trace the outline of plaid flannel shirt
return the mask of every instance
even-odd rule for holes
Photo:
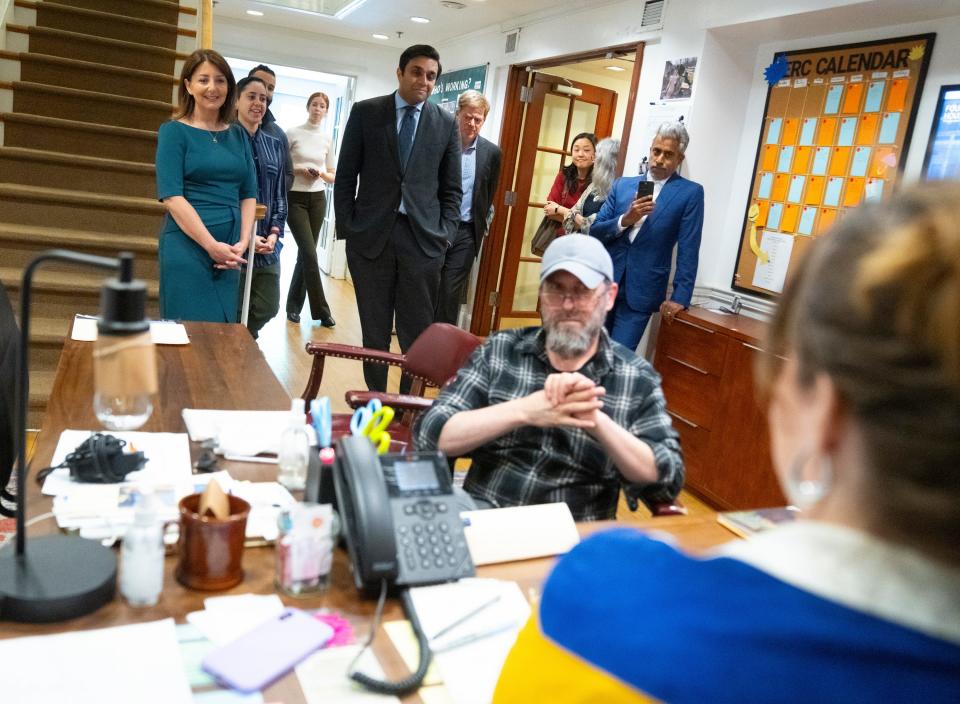
[[[602,411],[653,449],[659,480],[650,484],[636,484],[623,478],[602,446],[582,429],[521,427],[471,452],[472,464],[463,486],[471,494],[500,506],[522,505],[566,501],[576,520],[614,519],[620,486],[624,487],[631,509],[635,509],[638,495],[652,501],[673,500],[682,488],[684,473],[678,437],[667,413],[658,375],[647,361],[615,342],[602,329],[596,354],[578,371],[606,389]],[[478,348],[426,413],[419,417],[414,427],[414,441],[417,449],[436,450],[443,426],[455,413],[486,407],[525,396],[543,389],[547,375],[557,371],[551,366],[545,348],[545,333],[540,326],[497,332]]]

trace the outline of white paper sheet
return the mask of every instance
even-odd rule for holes
[[[3,664],[3,672],[12,674],[3,678],[3,702],[69,702],[75,704],[190,704],[192,696],[180,654],[173,619],[95,630],[0,640],[0,660]]]
[[[151,337],[154,344],[175,345],[185,345],[191,343],[183,325],[174,321],[167,321],[150,321],[150,327]],[[97,318],[79,314],[75,315],[71,338],[78,341],[94,341],[98,338],[97,323]]]
[[[347,677],[347,669],[359,650],[361,646],[341,646],[322,649],[305,659],[294,668],[307,704],[386,704],[400,702],[396,697],[376,694],[363,689]],[[372,652],[368,649],[360,659],[357,669],[375,678],[383,679],[384,673]]]
[[[217,453],[233,455],[256,455],[260,453],[278,453],[281,435],[289,423],[290,411],[278,411],[183,409],[182,416],[191,440],[197,442],[212,440],[217,442]]]
[[[265,595],[243,594],[220,597],[212,597],[205,600],[205,610],[188,613],[186,617],[188,623],[194,626],[209,640],[218,646],[227,644],[271,618],[280,614],[285,608],[278,595]]]
[[[554,503],[465,512],[460,514],[464,521],[464,532],[474,564],[481,565],[520,560],[566,553],[580,541],[574,518],[565,502]]]
[[[768,254],[768,262],[763,265],[758,259],[752,283],[755,286],[779,293],[782,292],[792,252],[794,236],[771,231],[764,231],[761,240],[760,249]]]
[[[451,629],[442,636],[431,640],[439,670],[451,699],[458,704],[486,704],[490,702],[502,667],[519,631],[529,617],[530,608],[518,585],[507,580],[479,579],[462,579],[453,583],[410,589],[418,617],[429,638],[477,607],[499,596],[496,602]],[[445,650],[452,643],[471,641]]]

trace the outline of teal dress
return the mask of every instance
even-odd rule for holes
[[[257,197],[256,175],[250,143],[241,126],[235,124],[226,130],[214,132],[189,126],[177,121],[169,121],[159,128],[156,158],[156,175],[158,200],[181,195],[190,203],[215,239],[232,245],[240,240],[240,200]],[[215,322],[236,322],[240,271],[215,269],[214,262],[204,249],[182,231],[169,213],[165,218],[159,241],[160,285],[160,314],[168,319]]]

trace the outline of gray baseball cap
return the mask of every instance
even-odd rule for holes
[[[601,242],[592,236],[576,234],[571,234],[556,238],[548,247],[542,256],[540,279],[541,283],[549,276],[557,271],[566,271],[574,275],[589,289],[595,289],[602,281],[613,281],[613,265],[610,256]]]

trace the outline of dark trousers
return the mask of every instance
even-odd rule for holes
[[[470,273],[476,253],[473,222],[460,222],[455,240],[446,253],[443,266],[441,270],[437,308],[434,321],[456,325],[461,304],[464,300]]]
[[[417,243],[407,218],[401,215],[397,217],[389,239],[380,255],[370,260],[347,243],[346,253],[355,291],[364,347],[388,351],[394,320],[401,351],[406,352],[414,341],[433,321],[443,256],[428,257]],[[386,391],[387,366],[373,363],[364,363],[364,377],[369,389],[375,391]],[[409,380],[402,380],[400,389],[402,394],[409,389]]]
[[[255,339],[264,325],[276,315],[279,309],[280,291],[280,263],[254,268],[251,283],[251,290],[248,314],[247,326]],[[245,280],[246,270],[241,269],[241,283],[238,307],[238,321],[242,315],[243,286]]]
[[[309,298],[312,319],[319,320],[330,318],[331,312],[324,294],[316,252],[317,243],[324,219],[326,207],[325,191],[313,192],[289,191],[288,196],[288,214],[287,221],[298,248],[297,261],[292,277],[286,303],[286,313],[300,313],[306,297]]]
[[[626,299],[625,276],[621,280],[621,285],[613,308],[608,314],[605,322],[605,326],[612,339],[635,352],[643,335],[652,313],[648,311],[644,312],[633,310],[628,304]]]

